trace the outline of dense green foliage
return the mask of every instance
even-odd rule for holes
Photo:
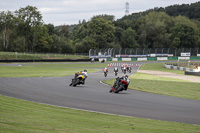
[[[0,51],[29,52],[41,52],[48,53],[46,52],[59,53],[88,53],[89,49],[116,48],[195,48],[200,47],[200,23],[199,8],[200,2],[199,2],[188,5],[175,5],[164,8],[157,8],[139,13],[134,13],[115,21],[113,15],[100,15],[92,17],[90,21],[87,22],[84,20],[77,25],[64,25],[56,27],[52,24],[44,24],[42,20],[42,16],[36,7],[28,6],[24,8],[21,8],[13,13],[9,11],[5,12],[5,11],[0,12]]]

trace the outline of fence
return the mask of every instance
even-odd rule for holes
[[[189,53],[189,56],[200,56],[200,49],[198,48],[127,48],[121,49],[110,48],[106,49],[91,49],[89,50],[89,54],[90,58],[93,57],[118,57],[123,55],[124,57],[128,56],[129,57],[140,57],[157,56],[181,56],[181,53]]]

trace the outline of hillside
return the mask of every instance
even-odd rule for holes
[[[195,19],[200,21],[200,1],[197,1],[199,2],[188,4],[176,5],[172,5],[164,8],[162,7],[155,7],[154,9],[150,9],[143,12],[135,13],[130,14],[132,15],[125,16],[121,19],[123,20],[126,19],[133,20],[131,19],[136,19],[148,13],[153,11],[160,12],[160,11],[165,12],[170,16],[177,16],[182,15],[180,16],[185,16],[191,19]]]

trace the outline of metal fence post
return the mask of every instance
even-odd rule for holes
[[[145,47],[143,50],[143,56],[144,54]]]
[[[89,59],[91,56],[91,50],[93,49],[90,49],[89,52]]]
[[[121,54],[122,47],[119,51],[120,56]]]
[[[169,49],[168,47],[168,55],[169,53],[170,47]]]

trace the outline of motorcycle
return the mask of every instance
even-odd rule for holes
[[[126,74],[126,67],[123,67],[121,68],[123,73]]]
[[[103,59],[102,58],[101,63],[104,63],[105,61],[105,59]]]
[[[123,76],[122,78],[117,77],[115,82],[114,83],[114,84],[111,89],[110,92],[111,93],[112,92],[117,93],[124,90],[126,91],[128,88],[128,86],[130,82],[128,78],[126,80]]]
[[[114,71],[115,75],[116,77],[117,75],[117,71]]]
[[[93,57],[91,60],[91,63],[95,63],[93,62],[95,61]]]
[[[86,77],[83,75],[78,75],[76,78],[72,79],[72,81],[70,85],[71,86],[75,87],[76,86],[82,84],[83,84],[84,86]]]
[[[118,72],[118,67],[117,69],[115,66],[114,71],[115,76],[117,76]]]
[[[107,74],[107,71],[104,71],[104,75],[106,78]]]
[[[131,67],[127,67],[127,72],[131,73]]]

